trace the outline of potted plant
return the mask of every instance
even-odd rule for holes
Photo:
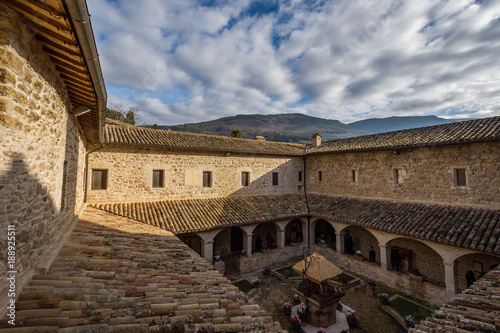
[[[247,254],[245,250],[241,250],[240,255],[241,257],[245,257]]]
[[[283,277],[284,275],[285,279],[288,279],[290,274],[289,270],[285,269],[283,272]]]
[[[414,328],[416,323],[416,321],[414,317],[410,314],[408,314],[404,319],[405,325],[409,328]]]
[[[355,253],[354,258],[359,261],[363,261],[363,257],[361,251],[359,250],[358,249]]]
[[[352,313],[346,317],[347,321],[350,328],[355,327],[357,327],[359,324],[359,322],[355,313]]]
[[[366,294],[372,297],[375,295],[375,287],[376,285],[373,279],[367,279],[366,282]]]
[[[284,302],[283,305],[283,313],[288,317],[290,316],[292,311],[291,307],[291,303],[289,302]]]
[[[265,253],[269,252],[270,249],[269,248],[267,244],[267,242],[264,242],[261,249],[261,253]]]
[[[301,303],[301,302],[298,295],[296,293],[293,297],[293,301],[295,305],[297,305]]]
[[[323,327],[319,327],[321,328],[316,332],[319,333],[326,333],[326,331]]]
[[[348,282],[347,276],[344,274],[343,273],[340,277],[340,282],[341,280],[342,285],[346,286]]]
[[[328,247],[327,246],[327,244],[325,240],[323,239],[321,239],[319,243],[320,246],[324,248]]]
[[[255,278],[251,280],[253,281],[252,282],[253,286],[257,288],[258,287],[259,287],[261,281],[259,280],[261,279]]]
[[[386,293],[381,293],[377,294],[377,295],[381,304],[386,305],[390,304],[389,303],[389,295]]]
[[[215,257],[214,255],[214,261],[217,262],[221,260],[221,259],[220,255],[216,255]]]
[[[300,305],[297,311],[297,313],[301,321],[305,323],[308,315],[309,313],[308,307],[304,304]]]
[[[293,246],[297,246],[298,244],[297,240],[295,239],[297,238],[293,238],[291,241],[290,245]]]
[[[421,273],[419,269],[415,268],[413,268],[409,271],[409,275],[410,279],[416,280],[420,282],[423,282],[423,278],[424,278],[423,274]]]
[[[296,316],[290,318],[290,328],[292,332],[296,332],[300,331],[301,324],[299,320]]]
[[[269,285],[271,282],[271,271],[269,267],[265,267],[262,273],[264,277],[263,280],[263,282],[267,285]]]

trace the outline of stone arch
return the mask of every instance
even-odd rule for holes
[[[214,242],[214,255],[224,256],[226,255],[238,253],[243,249],[243,237],[245,233],[239,226],[230,226],[225,228],[224,228],[217,231],[213,238]]]
[[[267,240],[268,232],[273,241],[271,248],[276,247],[277,243],[277,234],[278,226],[273,222],[265,222],[260,224],[253,230],[252,243],[252,252],[256,252],[260,251],[265,242],[267,245]]]
[[[192,249],[201,256],[203,256],[203,240],[198,234],[194,233],[188,233],[184,234],[181,234],[177,235],[178,238]]]
[[[336,250],[336,230],[329,221],[322,219],[318,219],[313,222],[313,237],[312,241],[317,244],[323,239],[326,243],[329,248]]]
[[[467,287],[467,283],[465,275],[469,271],[471,271],[476,279],[482,275],[490,271],[492,267],[494,267],[500,264],[500,256],[496,256],[491,254],[487,254],[478,252],[476,253],[466,254],[456,259],[456,267],[458,279],[458,287],[459,291],[464,291]]]
[[[413,268],[417,268],[425,276],[425,280],[435,284],[445,286],[445,271],[443,259],[439,252],[427,244],[419,240],[406,237],[398,237],[391,240],[387,243],[387,249],[390,254],[390,259],[388,263],[389,268],[405,273],[409,272]],[[395,259],[396,255],[400,259],[398,264]]]
[[[305,227],[303,221],[299,219],[293,219],[286,224],[285,229],[285,246],[287,246],[291,244],[295,239],[296,243],[300,243],[304,241],[305,237]]]
[[[342,249],[344,253],[351,254],[355,253],[356,251],[360,251],[362,255],[365,260],[369,260],[369,253],[372,246],[375,253],[375,262],[380,264],[380,251],[379,242],[376,236],[369,230],[359,226],[349,226],[341,230],[341,237],[344,241],[344,248]],[[349,244],[347,244],[347,235],[351,236],[352,240],[352,247],[351,252],[353,253],[348,253],[347,248]]]

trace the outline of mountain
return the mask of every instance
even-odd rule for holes
[[[393,116],[395,117],[381,118],[372,118],[347,124],[350,126],[363,131],[374,133],[381,133],[414,128],[430,126],[463,121],[473,119],[446,119],[435,116],[413,116],[401,117]]]
[[[370,134],[364,131],[353,128],[336,120],[330,120],[298,114],[256,115],[240,115],[222,118],[211,121],[172,126],[158,125],[158,129],[186,132],[230,136],[232,131],[237,130],[241,132],[243,138],[253,139],[257,136],[263,136],[269,141],[288,142],[299,143],[310,142],[311,138],[314,133],[321,133],[323,141]],[[145,127],[153,127],[149,125]]]

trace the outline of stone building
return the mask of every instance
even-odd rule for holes
[[[466,273],[471,270],[478,278],[500,263],[500,117],[331,141],[321,143],[321,134],[314,134],[312,146],[146,129],[104,119],[106,95],[85,0],[57,0],[40,2],[0,0],[0,131],[2,139],[0,159],[0,227],[3,234],[15,229],[16,250],[14,263],[5,253],[0,254],[1,295],[7,295],[11,286],[5,277],[16,274],[17,326],[45,326],[47,331],[79,326],[82,331],[98,327],[106,331],[172,329],[219,331],[273,331],[281,329],[257,306],[253,305],[212,266],[214,256],[221,256],[227,268],[245,272],[303,254],[309,246],[344,268],[378,280],[438,305],[467,289]],[[411,280],[407,271],[417,268],[424,274],[424,282]],[[0,297],[0,310],[8,314],[9,297]],[[9,327],[8,317],[0,322],[1,327]],[[0,242],[3,248],[9,247],[5,236]],[[490,272],[487,282],[499,276]],[[248,256],[236,258],[243,249]]]

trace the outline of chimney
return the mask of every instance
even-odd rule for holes
[[[312,136],[312,146],[317,147],[315,146],[320,146],[321,144],[321,134],[319,133],[317,133]]]
[[[264,136],[257,136],[256,135],[255,140],[261,141],[265,141],[266,140]]]

